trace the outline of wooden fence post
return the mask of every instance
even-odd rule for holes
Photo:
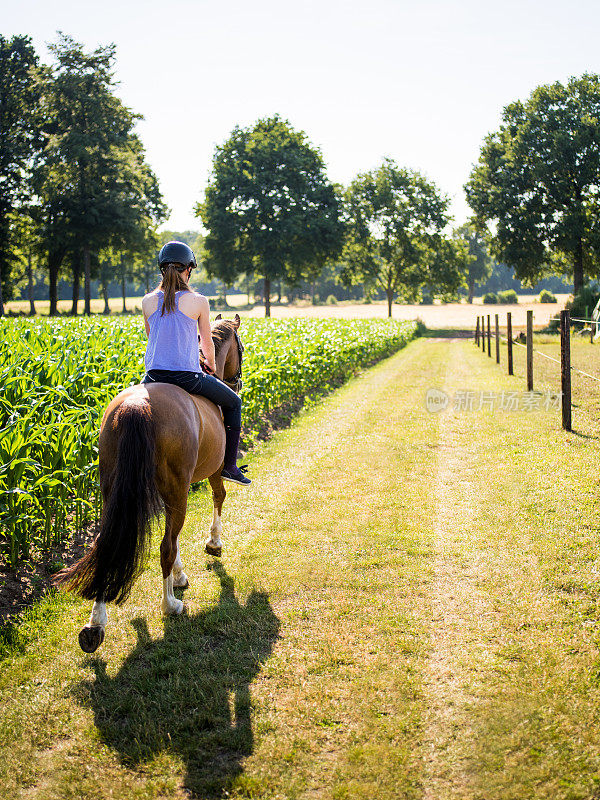
[[[561,345],[561,379],[562,401],[562,428],[567,431],[572,431],[571,408],[571,377],[570,354],[570,314],[569,310],[561,310],[560,315]]]
[[[533,310],[527,310],[527,336],[526,340],[527,366],[527,391],[533,391]]]
[[[483,314],[481,317],[481,341],[482,351],[485,352],[485,346],[486,348],[485,342],[486,338],[485,333],[485,319]]]
[[[512,330],[512,319],[511,312],[507,312],[507,346],[508,374],[513,375],[513,353]]]
[[[475,343],[477,347],[479,343],[479,327],[480,321],[478,315],[476,323],[475,336]]]
[[[488,313],[487,318],[487,343],[488,357],[492,358],[491,357],[491,317]]]
[[[500,365],[500,344],[499,321],[499,316],[497,313],[495,316],[495,327],[496,349],[496,363]]]

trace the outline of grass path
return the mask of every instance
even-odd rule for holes
[[[252,459],[253,490],[232,489],[226,504],[223,561],[207,559],[202,548],[209,521],[209,498],[199,492],[192,501],[181,549],[192,586],[185,593],[187,617],[163,621],[158,612],[160,580],[156,555],[123,609],[111,608],[106,643],[94,657],[81,654],[75,636],[90,610],[72,600],[42,628],[33,643],[0,666],[0,784],[3,798],[157,798],[200,797],[291,798],[415,798],[480,800],[600,797],[597,523],[596,439],[561,433],[557,411],[445,411],[436,415],[425,411],[425,392],[436,385],[453,397],[459,389],[521,390],[520,378],[508,378],[469,342],[419,340],[330,396],[261,448]]]

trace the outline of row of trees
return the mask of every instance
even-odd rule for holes
[[[292,285],[300,279],[311,280],[327,261],[342,260],[341,279],[348,285],[359,282],[385,290],[390,311],[396,293],[410,301],[427,291],[449,296],[465,285],[471,302],[475,286],[488,279],[495,259],[510,268],[527,287],[551,275],[571,276],[577,294],[589,278],[598,276],[600,261],[600,76],[587,74],[567,82],[538,87],[527,101],[513,103],[504,110],[501,128],[487,137],[465,189],[474,217],[449,235],[448,200],[436,186],[417,172],[399,168],[392,160],[385,160],[379,169],[359,175],[346,190],[328,183],[320,153],[278,116],[260,121],[249,129],[236,128],[227,142],[216,151],[211,179],[197,211],[209,233],[206,240],[207,271],[229,283],[247,272],[264,277],[266,312],[268,316],[271,281],[281,279]]]
[[[209,184],[196,209],[207,234],[198,239],[207,273],[226,285],[262,282],[267,317],[273,290],[313,283],[324,274],[334,274],[348,287],[364,284],[367,293],[384,291],[390,313],[395,296],[411,301],[430,294],[452,296],[466,286],[469,300],[489,275],[493,258],[515,269],[517,278],[530,285],[549,274],[572,273],[576,292],[597,270],[600,247],[600,77],[588,74],[579,79],[537,88],[528,100],[507,106],[499,131],[488,136],[465,189],[474,214],[470,222],[449,233],[449,201],[430,180],[387,159],[376,169],[361,174],[346,188],[330,183],[320,151],[279,116],[262,119],[248,128],[236,127],[226,142],[216,150]],[[20,272],[32,282],[32,264],[43,265],[49,281],[50,313],[56,313],[58,274],[72,274],[74,311],[83,277],[86,313],[90,311],[90,283],[97,277],[107,302],[107,286],[118,273],[124,292],[126,279],[134,276],[148,288],[156,276],[155,255],[162,238],[156,230],[168,213],[134,127],[138,117],[116,97],[113,70],[115,49],[113,45],[89,52],[62,34],[51,48],[54,64],[42,65],[27,37],[0,38],[0,314]]]
[[[10,297],[18,272],[27,271],[31,280],[33,261],[44,265],[49,278],[50,314],[57,312],[57,276],[67,266],[73,275],[73,300],[75,309],[83,276],[86,313],[90,311],[90,282],[93,274],[106,286],[120,264],[153,258],[157,244],[156,227],[168,216],[156,178],[145,159],[144,149],[133,128],[139,117],[124,105],[115,94],[113,68],[115,56],[114,44],[86,54],[81,45],[62,33],[50,49],[54,57],[53,65],[41,65],[28,36],[0,37],[0,315],[5,297]]]
[[[288,122],[276,116],[259,120],[252,128],[237,128],[215,154],[212,173],[202,202],[195,208],[208,232],[205,241],[205,265],[209,273],[230,285],[244,275],[256,275],[263,278],[265,313],[269,317],[273,281],[295,286],[301,281],[314,282],[327,263],[341,261],[340,277],[347,286],[361,282],[369,288],[379,287],[385,291],[390,315],[396,293],[414,301],[425,286],[435,287],[438,292],[455,293],[464,281],[465,266],[470,259],[466,242],[443,234],[449,220],[449,201],[436,186],[417,172],[401,168],[387,158],[378,169],[359,175],[346,190],[328,181],[321,153],[309,143],[304,133],[293,130]]]

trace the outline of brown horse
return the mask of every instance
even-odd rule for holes
[[[226,493],[221,476],[225,445],[225,429],[219,408],[206,398],[188,393],[173,384],[155,383],[134,386],[124,390],[108,405],[102,420],[99,441],[99,477],[104,504],[98,536],[82,559],[56,576],[55,582],[94,602],[89,623],[79,633],[79,642],[84,652],[94,652],[103,641],[107,621],[106,602],[123,603],[128,597],[134,582],[141,572],[149,544],[152,519],[165,509],[165,531],[160,550],[164,589],[161,607],[164,614],[181,614],[184,603],[174,596],[173,587],[187,588],[188,583],[179,552],[178,538],[186,516],[188,494],[191,483],[208,477],[212,489],[214,509],[213,520],[205,547],[207,554],[221,556],[221,512]],[[238,334],[240,319],[237,313],[234,321],[217,319],[212,327],[216,358],[216,374],[236,391],[240,389],[242,347]]]

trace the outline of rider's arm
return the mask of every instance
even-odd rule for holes
[[[148,300],[149,296],[148,295],[143,298],[142,303],[142,308],[144,319],[145,328],[147,336],[149,337],[150,330],[149,326],[147,310]]]
[[[199,300],[200,313],[198,319],[198,327],[199,331],[201,348],[205,358],[207,366],[214,372],[216,372],[214,344],[212,338],[209,313],[209,304],[206,297],[200,295]]]

